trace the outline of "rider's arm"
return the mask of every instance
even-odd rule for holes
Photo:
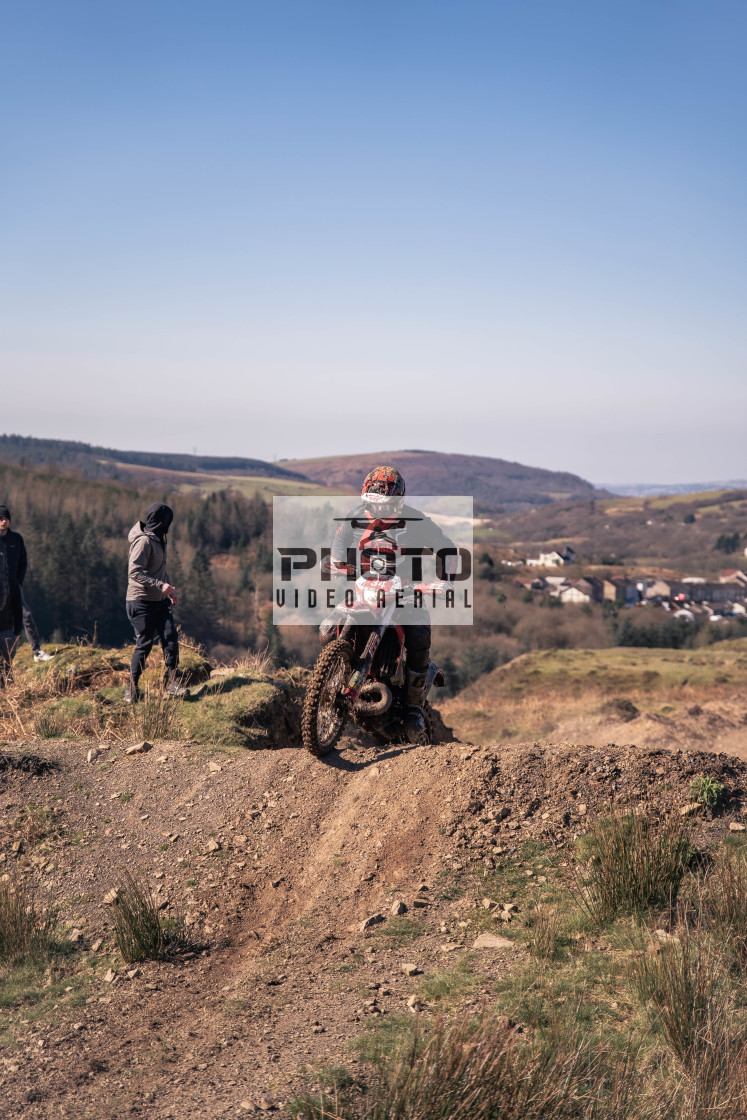
[[[328,572],[333,575],[341,576],[348,575],[347,550],[355,544],[352,523],[352,516],[348,515],[347,519],[340,522],[334,536],[331,548],[331,554],[326,563]]]
[[[334,536],[331,549],[331,558],[337,565],[343,565],[347,563],[347,550],[355,544],[352,522],[352,516],[350,513],[345,520],[340,522]]]
[[[429,540],[432,541],[432,546],[435,552],[445,549],[454,550],[453,554],[448,555],[445,559],[444,568],[447,576],[455,574],[459,569],[459,557],[454,543],[440,528],[432,519],[426,518],[428,525]]]

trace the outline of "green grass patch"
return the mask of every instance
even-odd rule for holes
[[[405,1040],[412,1038],[418,1029],[414,1016],[410,1014],[404,1015],[391,1014],[386,1016],[370,1018],[365,1025],[365,1033],[350,1042],[351,1048],[360,1061],[380,1065],[392,1056]]]
[[[442,1006],[456,1003],[466,995],[480,988],[484,982],[483,978],[474,972],[475,954],[464,954],[450,967],[437,970],[424,976],[418,985],[418,993],[431,1002]]]
[[[33,719],[34,732],[39,738],[50,739],[67,737],[88,730],[91,718],[96,715],[96,704],[85,696],[75,695],[45,702],[34,714]]]
[[[295,1115],[316,1120],[387,1120],[426,1117],[430,1120],[686,1120],[731,1120],[747,1112],[747,986],[737,944],[747,929],[747,866],[743,851],[725,845],[711,861],[690,862],[675,829],[662,833],[659,821],[639,830],[636,821],[621,817],[615,845],[631,842],[647,850],[640,869],[620,861],[644,886],[660,867],[660,880],[651,911],[643,909],[644,892],[634,889],[629,912],[618,906],[601,929],[576,889],[561,882],[573,869],[556,867],[551,854],[538,845],[525,844],[518,857],[476,883],[492,885],[500,895],[509,886],[525,896],[511,933],[531,954],[491,984],[492,1011],[469,1017],[457,1012],[466,997],[488,986],[470,954],[422,978],[417,990],[440,1015],[372,1017],[353,1046],[362,1066],[353,1084],[323,1086],[323,1093],[300,1098],[292,1105]],[[547,871],[552,902],[534,900],[526,869]],[[581,846],[580,857],[600,859],[599,833]],[[542,926],[548,908],[556,923],[550,934]],[[671,907],[673,866],[680,903]],[[610,837],[610,822],[602,825],[602,839]]]
[[[243,683],[236,687],[230,687],[225,683],[221,691],[206,694],[193,701],[180,702],[180,718],[189,737],[199,743],[243,747],[260,747],[272,744],[274,724],[284,723],[285,694],[281,689],[267,679]]]
[[[422,922],[403,916],[395,916],[387,920],[384,924],[374,927],[372,934],[375,938],[381,939],[387,942],[388,946],[394,948],[409,945],[425,932],[425,928]]]

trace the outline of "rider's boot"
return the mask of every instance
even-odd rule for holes
[[[427,675],[425,670],[413,670],[408,668],[406,672],[407,682],[407,706],[406,729],[407,736],[410,742],[416,743],[426,729],[425,721],[422,706],[424,699]]]

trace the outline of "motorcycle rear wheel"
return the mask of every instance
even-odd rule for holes
[[[329,754],[339,740],[348,717],[348,709],[342,699],[341,692],[351,673],[354,653],[349,643],[342,639],[336,639],[325,647],[317,659],[304,698],[301,727],[303,746],[317,757],[321,758]]]
[[[427,700],[422,703],[422,708],[425,727],[418,737],[416,743],[412,744],[403,726],[400,726],[400,730],[394,734],[388,734],[375,724],[368,726],[364,723],[360,724],[362,730],[373,736],[379,746],[409,745],[426,746],[433,745],[433,710]]]

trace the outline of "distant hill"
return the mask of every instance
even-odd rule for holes
[[[420,450],[388,451],[271,463],[262,460],[233,456],[210,456],[111,449],[76,441],[44,439],[7,434],[0,436],[0,461],[13,465],[70,472],[90,479],[119,480],[139,487],[152,485],[206,493],[223,487],[269,498],[273,493],[317,494],[327,489],[344,493],[358,493],[363,478],[375,464],[390,463],[402,470],[410,494],[471,494],[479,511],[511,513],[560,501],[576,501],[609,496],[574,474],[530,467],[496,458]]]
[[[458,494],[473,495],[478,509],[511,511],[559,501],[598,497],[604,493],[574,474],[535,468],[496,458],[421,450],[401,450],[297,460],[280,460],[285,467],[333,488],[357,489],[370,469],[379,463],[396,466],[405,476],[408,492],[412,494]]]
[[[303,477],[292,470],[260,460],[238,457],[206,456],[152,452],[124,451],[95,446],[83,442],[33,438],[10,434],[0,435],[0,460],[8,463],[31,466],[59,467],[73,470],[89,478],[114,478],[123,476],[122,466],[146,467],[159,471],[173,471],[191,474],[205,474],[226,473],[267,478],[296,479],[303,482]]]
[[[747,490],[747,480],[730,480],[713,482],[680,484],[622,484],[608,485],[604,488],[611,493],[623,496],[640,497],[645,498],[670,495],[691,494],[713,491],[724,491]]]

